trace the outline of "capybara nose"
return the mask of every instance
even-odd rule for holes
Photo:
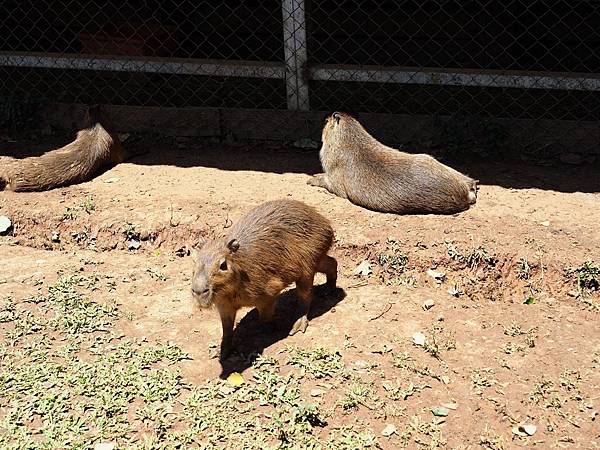
[[[209,290],[206,286],[206,288],[204,288],[193,286],[192,289],[193,293],[197,295],[204,295],[208,294]]]

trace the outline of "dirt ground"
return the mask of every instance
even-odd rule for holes
[[[0,192],[0,214],[12,219],[13,230],[0,238],[0,301],[6,301],[1,317],[0,387],[8,393],[0,402],[0,442],[6,448],[36,448],[30,443],[83,448],[102,442],[117,442],[117,447],[296,448],[600,449],[600,296],[598,292],[600,253],[600,180],[597,167],[539,167],[519,161],[452,165],[482,181],[477,204],[470,210],[454,216],[421,215],[400,216],[370,212],[305,183],[319,169],[318,152],[264,145],[242,146],[188,142],[180,145],[156,144],[149,153],[104,172],[90,182],[42,193]],[[284,331],[269,333],[262,328],[253,309],[240,313],[234,340],[238,353],[221,365],[215,356],[221,333],[217,312],[193,310],[190,295],[191,257],[187,251],[202,237],[220,235],[252,206],[275,198],[294,198],[313,205],[332,222],[337,238],[331,253],[339,262],[338,292],[324,296],[318,287],[307,333],[288,337]],[[27,384],[23,366],[39,362],[28,349],[46,330],[50,339],[43,348],[45,357],[69,373],[67,361],[90,360],[94,342],[113,352],[113,343],[123,339],[143,346],[167,344],[188,356],[141,366],[140,375],[154,366],[180,374],[177,391],[151,402],[141,393],[127,399],[118,433],[97,418],[82,425],[84,432],[51,428],[52,417],[82,416],[86,422],[93,407],[77,407],[83,394],[67,395],[60,414],[31,400],[65,384],[61,381]],[[113,340],[109,343],[98,327],[82,331],[50,326],[45,317],[68,317],[69,311],[51,309],[76,291],[97,305],[114,304],[119,315],[113,317],[104,309],[98,313]],[[280,298],[278,320],[293,323],[295,299],[293,287]],[[81,350],[70,359],[56,356],[75,339]],[[225,378],[234,371],[242,374],[245,384],[235,389]],[[135,412],[142,405],[166,408],[163,416]],[[266,375],[271,375],[278,394],[267,398]],[[4,156],[23,143],[4,144]],[[416,332],[425,334],[424,345],[413,343]],[[369,269],[358,275],[355,270],[365,260]],[[215,413],[200,426],[197,416]],[[194,394],[201,401],[191,416]],[[293,402],[281,393],[295,391]]]

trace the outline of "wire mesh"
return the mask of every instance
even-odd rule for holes
[[[0,3],[0,73],[0,97],[66,102],[162,106],[313,110],[324,111],[343,109],[355,112],[404,114],[445,118],[445,125],[460,118],[488,120],[522,120],[522,138],[531,138],[530,126],[564,120],[560,135],[574,144],[597,147],[600,133],[580,132],[600,120],[600,20],[600,1],[545,0],[475,1],[461,2],[445,0],[287,0],[198,2],[193,0],[77,2],[70,0],[43,2],[10,0]]]

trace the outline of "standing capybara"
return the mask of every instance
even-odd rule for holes
[[[253,306],[258,310],[261,321],[273,322],[277,298],[283,289],[295,282],[302,309],[302,315],[291,328],[290,335],[306,330],[313,291],[313,281],[316,272],[326,273],[328,287],[335,288],[337,276],[337,261],[327,254],[333,242],[334,234],[330,223],[312,207],[295,200],[276,200],[264,203],[248,212],[231,230],[227,237],[206,242],[197,253],[192,283],[193,297],[198,306],[205,308],[215,305],[220,315],[223,332],[221,347],[221,359],[226,358],[231,351],[234,323],[237,310],[242,307]]]
[[[25,191],[42,191],[77,183],[89,180],[100,168],[122,162],[126,159],[126,154],[117,135],[110,130],[107,117],[102,112],[100,106],[95,105],[87,108],[85,120],[86,128],[78,132],[76,139],[64,147],[47,152],[40,156],[8,161],[0,171],[0,185],[5,184],[5,189],[18,192]]]
[[[347,114],[336,112],[327,118],[322,134],[321,162],[325,173],[316,175],[309,180],[308,184],[323,187],[337,196],[348,199],[355,204],[375,211],[397,213],[437,213],[448,214],[466,210],[476,202],[478,182],[439,162],[431,156],[423,154],[408,154],[386,146],[379,142],[367,132],[357,120]]]

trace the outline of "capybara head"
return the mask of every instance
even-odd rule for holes
[[[336,111],[329,115],[326,119],[322,134],[322,142],[327,143],[335,142],[341,144],[346,139],[354,139],[361,136],[369,136],[369,135],[359,122],[350,114],[343,112]]]
[[[195,263],[192,281],[192,295],[195,302],[200,308],[209,308],[223,295],[228,296],[237,290],[240,283],[240,272],[234,258],[235,254],[239,248],[239,242],[235,239],[225,241],[220,239],[210,241],[204,244],[201,249],[195,252]]]
[[[108,129],[112,129],[112,123],[103,107],[99,104],[93,104],[91,105],[87,105],[85,112],[84,121],[84,126],[88,128],[92,127],[96,124],[101,124],[104,128]]]

